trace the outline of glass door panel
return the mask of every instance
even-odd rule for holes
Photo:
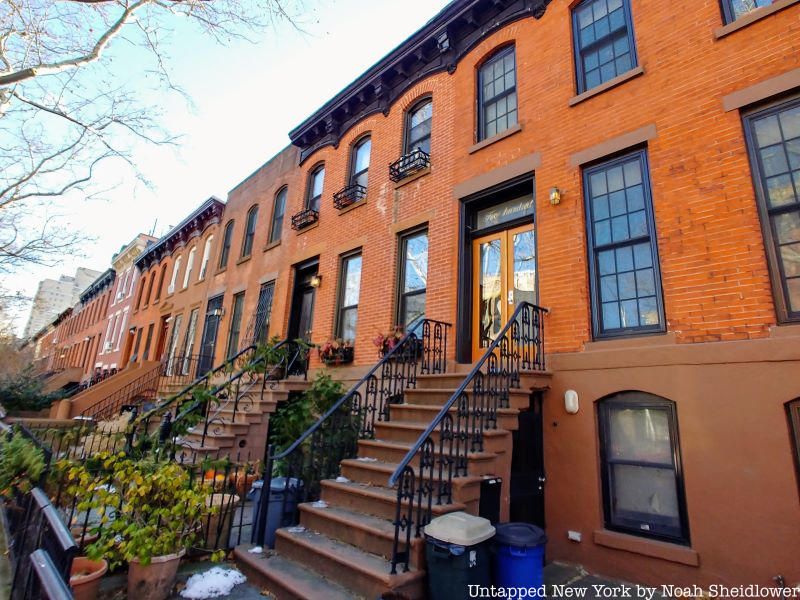
[[[513,230],[509,232],[509,239],[511,247],[510,266],[510,277],[512,288],[512,293],[509,297],[509,313],[510,315],[519,303],[524,302],[535,304],[537,299],[536,288],[537,275],[536,270],[536,254],[534,230],[528,226],[519,230]]]

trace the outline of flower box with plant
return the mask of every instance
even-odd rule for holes
[[[380,356],[383,356],[389,352],[397,346],[404,336],[404,329],[402,325],[395,325],[389,333],[385,334],[381,332],[373,339],[373,342],[378,349]]]
[[[319,355],[320,361],[327,365],[337,365],[351,363],[354,357],[354,349],[352,341],[339,339],[326,341],[319,349]]]

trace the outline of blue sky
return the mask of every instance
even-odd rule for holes
[[[32,269],[7,279],[4,286],[32,297],[40,279],[73,273],[78,265],[105,271],[114,252],[140,232],[163,233],[209,196],[227,197],[227,192],[289,143],[288,132],[324,103],[429,20],[448,3],[444,0],[304,0],[306,11],[300,21],[301,32],[286,22],[263,32],[256,43],[240,40],[221,46],[179,20],[168,46],[168,68],[175,83],[190,95],[191,106],[178,94],[155,94],[146,90],[150,85],[139,69],[124,68],[126,62],[137,58],[121,44],[113,49],[131,84],[142,88],[143,100],[164,110],[164,124],[171,132],[183,136],[177,148],[148,146],[137,148],[134,161],[153,185],[152,190],[134,179],[126,168],[108,163],[97,183],[111,190],[95,201],[71,196],[56,207],[74,225],[93,238],[82,257],[67,258],[55,267]],[[27,310],[16,323],[20,329],[27,319]]]

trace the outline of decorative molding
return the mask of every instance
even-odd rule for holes
[[[81,304],[86,304],[105,290],[113,285],[116,277],[116,272],[113,268],[106,271],[84,290],[79,297]]]

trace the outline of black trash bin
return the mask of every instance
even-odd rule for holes
[[[301,481],[295,478],[291,478],[288,483],[286,477],[275,477],[271,481],[265,536],[265,546],[270,549],[274,548],[277,528],[292,525],[297,506],[304,486]],[[263,480],[254,481],[248,497],[254,501],[253,514],[254,528],[259,514],[262,496]]]
[[[460,512],[455,512],[433,519],[425,529],[427,569],[430,600],[462,600],[469,597],[469,585],[489,586],[491,582],[489,541],[494,535],[495,529],[487,519]]]

